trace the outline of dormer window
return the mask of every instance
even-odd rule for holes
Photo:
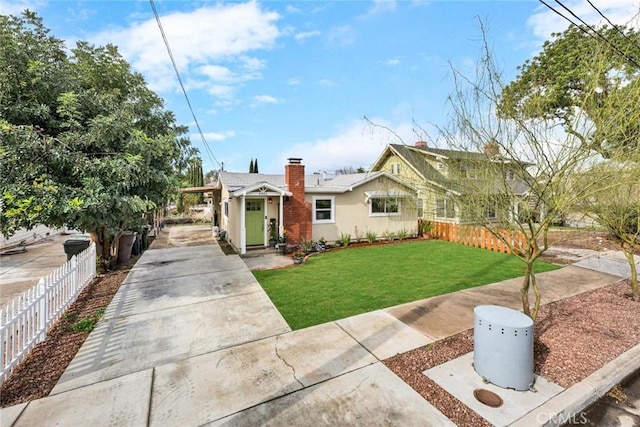
[[[400,163],[392,163],[390,166],[391,175],[392,174],[400,174]]]
[[[515,180],[515,174],[513,170],[507,170],[505,174],[506,176],[506,180],[510,181]]]
[[[443,162],[441,161],[439,161],[437,165],[437,169],[439,170],[443,170],[445,166]]]

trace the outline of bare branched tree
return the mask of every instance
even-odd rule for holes
[[[548,232],[551,226],[566,215],[577,212],[581,202],[617,185],[615,169],[603,170],[603,183],[585,182],[576,178],[603,159],[597,153],[585,146],[582,140],[573,133],[567,132],[554,119],[525,117],[513,110],[499,108],[504,87],[500,70],[496,67],[492,53],[486,42],[474,78],[469,78],[454,69],[455,89],[450,98],[453,114],[451,126],[442,130],[450,146],[475,154],[460,162],[459,195],[456,200],[462,221],[483,227],[503,242],[525,264],[525,273],[520,289],[523,312],[536,320],[541,298],[535,275],[535,263],[549,247]],[[588,133],[593,123],[578,105],[570,124]],[[593,94],[587,91],[582,102],[588,103]],[[533,306],[530,301],[530,292],[534,295]]]

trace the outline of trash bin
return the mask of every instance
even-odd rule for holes
[[[122,263],[127,261],[131,258],[132,248],[136,238],[137,233],[129,231],[124,231],[121,235],[119,240],[118,251],[118,262]]]
[[[73,235],[65,240],[63,243],[64,250],[67,255],[67,260],[69,260],[74,256],[79,254],[90,246],[91,241],[91,237],[86,234],[76,234],[78,235]]]
[[[149,246],[149,233],[151,229],[151,225],[146,225],[142,227],[142,251],[146,250]]]
[[[474,369],[483,379],[500,387],[518,390],[527,390],[534,384],[534,337],[533,322],[530,317],[514,309],[493,305],[481,305],[474,308]]]
[[[142,240],[141,233],[137,233],[132,247],[131,254],[132,256],[136,256],[142,253]]]

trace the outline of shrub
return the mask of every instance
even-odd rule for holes
[[[370,243],[374,243],[377,239],[377,234],[374,232],[368,231],[366,234],[366,240]]]
[[[300,251],[305,255],[309,253],[312,249],[314,245],[314,243],[311,239],[307,239],[303,237],[304,238],[301,238],[299,243]]]
[[[407,238],[408,236],[408,234],[407,230],[403,229],[398,232],[397,237],[401,240],[403,240]]]
[[[363,233],[361,230],[360,231],[356,225],[355,227],[354,236],[357,243],[361,242],[363,239]]]
[[[385,230],[382,235],[384,239],[389,240],[387,241],[392,241],[394,240],[396,236],[394,232],[393,231]]]
[[[340,244],[345,247],[349,245],[351,241],[351,235],[347,233],[341,233],[339,239]]]

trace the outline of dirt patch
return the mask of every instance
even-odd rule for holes
[[[535,358],[535,373],[565,388],[572,386],[640,342],[640,303],[631,300],[629,280],[549,304],[541,308],[535,326],[534,354]],[[490,426],[490,424],[422,373],[426,370],[473,351],[473,329],[463,332],[421,348],[397,355],[383,362],[389,368],[457,425]]]
[[[217,242],[221,248],[225,255],[236,255],[237,253],[233,247],[225,240],[218,238],[217,237]]]
[[[565,247],[580,249],[599,250],[621,250],[620,244],[613,239],[605,232],[586,229],[565,229],[563,230],[551,230],[548,234],[548,241],[550,246]]]

